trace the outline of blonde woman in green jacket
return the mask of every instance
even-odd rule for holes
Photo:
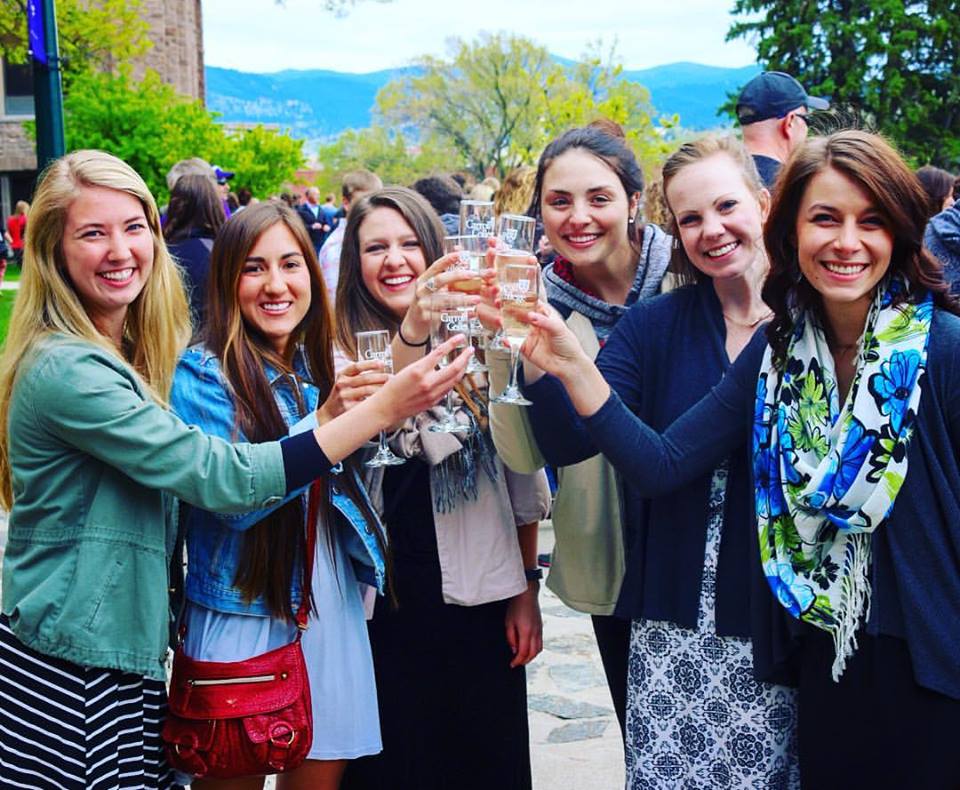
[[[353,383],[380,389],[347,411],[319,409],[320,428],[275,442],[233,445],[184,425],[164,407],[177,358],[190,334],[187,305],[178,272],[163,243],[156,204],[142,179],[124,162],[100,151],[77,151],[57,161],[43,174],[31,212],[21,284],[0,371],[0,506],[10,511],[0,621],[0,785],[74,788],[179,786],[163,757],[159,738],[165,706],[164,673],[168,634],[167,571],[174,541],[173,495],[210,511],[240,512],[272,506],[292,496],[382,429],[433,404],[461,375],[469,353],[441,374],[432,369],[438,357],[454,348],[449,342],[384,384],[385,375],[371,370]]]

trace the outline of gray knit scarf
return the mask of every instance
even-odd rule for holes
[[[574,310],[589,319],[599,340],[602,345],[624,313],[637,301],[659,293],[661,282],[669,264],[671,255],[672,238],[656,225],[647,223],[644,229],[635,279],[624,305],[611,304],[585,293],[574,285],[562,279],[554,273],[552,264],[547,266],[544,271],[547,297],[550,303],[566,317]]]

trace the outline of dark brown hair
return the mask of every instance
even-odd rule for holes
[[[226,219],[222,203],[212,181],[206,175],[182,175],[177,181],[171,193],[164,229],[164,239],[170,243],[186,239],[194,229],[200,230],[205,237],[214,238]]]
[[[801,202],[811,178],[828,168],[833,168],[864,190],[886,222],[894,241],[889,272],[901,274],[910,286],[910,293],[901,298],[913,301],[930,291],[938,307],[960,314],[956,304],[949,296],[941,264],[922,248],[923,235],[927,220],[927,197],[919,181],[894,148],[881,136],[858,130],[846,130],[806,140],[792,155],[778,178],[778,187],[764,230],[764,241],[770,263],[770,270],[762,292],[763,300],[775,313],[766,333],[777,365],[783,365],[796,318],[809,307],[818,321],[823,321],[818,293],[800,273],[797,249],[797,221]]]
[[[250,206],[227,221],[213,246],[208,284],[208,306],[204,337],[207,348],[218,357],[231,391],[235,412],[235,437],[254,442],[275,440],[288,434],[288,427],[278,407],[264,367],[265,361],[291,380],[302,413],[306,408],[292,358],[298,344],[302,343],[310,377],[319,390],[321,402],[330,393],[334,378],[332,351],[333,330],[328,298],[312,244],[298,215],[283,203],[269,202]],[[265,337],[244,320],[237,297],[240,278],[249,253],[264,232],[282,222],[295,238],[307,265],[311,284],[311,304],[284,354],[277,354]],[[290,592],[294,572],[300,572],[305,518],[300,496],[296,497],[247,530],[234,583],[249,602],[262,595],[272,616],[292,619]],[[350,469],[337,480],[372,525],[375,521]],[[321,507],[330,544],[333,513],[325,481],[321,480]],[[309,581],[303,594],[311,595]]]
[[[530,212],[531,216],[542,220],[542,193],[545,174],[556,158],[571,150],[580,149],[594,156],[608,166],[618,178],[626,194],[628,201],[635,195],[643,196],[644,184],[643,173],[634,155],[622,137],[614,135],[605,130],[609,125],[595,122],[589,126],[571,129],[549,143],[542,153],[538,163]],[[642,243],[644,226],[639,208],[633,222],[628,224],[627,239],[638,254]]]
[[[425,262],[429,265],[442,256],[443,227],[429,203],[418,192],[402,187],[390,187],[365,196],[351,209],[341,249],[340,268],[336,299],[336,340],[341,349],[351,357],[356,357],[355,332],[382,329],[395,332],[400,322],[390,311],[376,300],[364,284],[361,271],[359,231],[366,217],[377,208],[388,208],[398,212],[411,228],[420,243]]]
[[[931,217],[941,212],[945,200],[948,196],[952,196],[955,178],[953,174],[936,166],[924,165],[917,170],[916,174],[929,198],[928,216]]]

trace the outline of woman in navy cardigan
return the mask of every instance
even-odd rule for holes
[[[523,350],[527,357],[559,378],[540,381],[538,400],[570,404],[580,417],[573,429],[585,452],[599,448],[643,495],[656,497],[696,479],[732,452],[748,448],[760,567],[781,608],[792,614],[789,636],[762,631],[762,618],[754,618],[754,648],[765,652],[759,665],[770,668],[795,649],[799,663],[800,760],[803,783],[812,787],[956,787],[960,758],[954,742],[960,718],[960,416],[959,317],[944,285],[942,267],[922,250],[925,198],[919,183],[897,154],[881,137],[849,130],[809,141],[794,154],[782,173],[764,236],[772,267],[762,294],[775,313],[770,326],[756,335],[718,386],[661,433],[634,414],[548,311],[529,315],[535,327]],[[600,366],[611,381],[632,363],[628,319],[623,320],[601,356]]]
[[[632,621],[627,696],[626,754],[628,787],[702,785],[724,776],[732,786],[798,787],[795,741],[795,692],[790,688],[754,680],[750,640],[750,579],[758,565],[749,531],[752,515],[746,489],[747,467],[739,453],[706,469],[674,492],[646,499],[625,470],[624,513],[633,534],[616,614]],[[663,166],[664,187],[672,215],[670,233],[683,244],[674,250],[674,267],[689,285],[633,306],[611,338],[615,346],[598,357],[609,383],[636,414],[659,431],[665,429],[716,384],[770,311],[760,298],[760,285],[768,270],[761,230],[770,202],[750,156],[736,139],[708,137],[683,145]],[[527,410],[542,454],[552,463],[566,466],[596,452],[557,428],[564,420],[549,393],[554,380],[545,378],[527,387],[534,405]],[[611,371],[604,363],[626,348],[622,365]],[[764,603],[771,601],[759,580]]]

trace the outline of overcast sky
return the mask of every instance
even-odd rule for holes
[[[557,55],[574,59],[583,54],[591,43],[601,38],[607,48],[615,42],[620,62],[628,69],[639,69],[679,61],[691,61],[710,65],[739,67],[755,62],[755,50],[742,40],[726,43],[723,39],[730,25],[733,0],[660,0],[656,3],[633,0],[477,0],[398,0],[388,3],[361,0],[341,18],[322,10],[320,0],[287,0],[281,5],[272,0],[204,0],[202,7],[206,64],[254,72],[268,72],[291,68],[365,72],[405,65],[422,54],[448,55],[447,40],[452,37],[471,39],[480,31],[506,31],[527,36]]]

